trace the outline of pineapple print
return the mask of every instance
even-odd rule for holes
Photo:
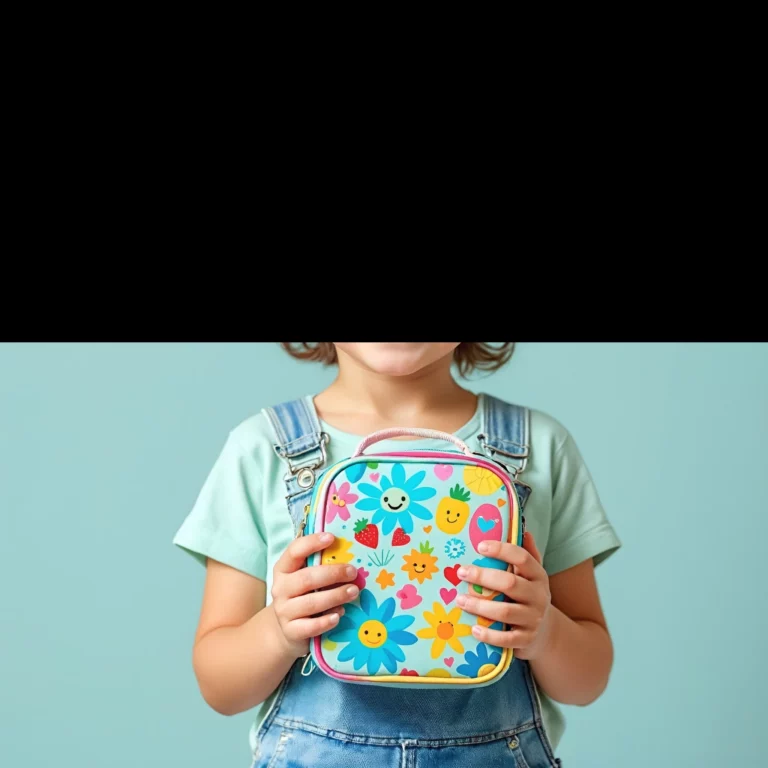
[[[451,535],[459,534],[464,528],[470,517],[468,501],[471,495],[469,491],[457,484],[450,490],[448,497],[444,497],[439,503],[435,517],[438,528],[445,533]]]

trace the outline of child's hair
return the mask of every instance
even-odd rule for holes
[[[504,366],[510,359],[514,350],[515,342],[503,342],[495,345],[487,342],[460,342],[453,352],[454,362],[461,376],[465,377],[476,370],[489,371],[495,371]],[[281,346],[293,357],[300,360],[306,360],[319,362],[325,365],[331,365],[337,363],[337,354],[333,342],[280,342]]]

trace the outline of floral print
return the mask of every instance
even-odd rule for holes
[[[372,524],[381,524],[383,535],[390,534],[398,525],[407,534],[413,531],[413,516],[426,521],[432,518],[432,512],[420,503],[437,495],[434,487],[419,487],[427,474],[424,470],[417,471],[408,479],[403,464],[397,463],[392,468],[391,479],[381,473],[378,487],[370,483],[360,483],[357,489],[368,497],[357,502],[356,509],[363,511],[374,511]]]
[[[404,631],[414,622],[414,617],[405,615],[395,616],[396,603],[394,597],[386,598],[379,607],[373,594],[365,588],[360,594],[360,606],[351,603],[345,604],[345,612],[336,628],[326,634],[329,639],[334,642],[347,644],[339,653],[338,658],[340,662],[353,661],[354,670],[358,670],[365,666],[369,675],[375,675],[382,665],[389,673],[396,673],[398,662],[405,662],[405,655],[401,647],[412,645],[417,642],[416,636],[410,632]]]
[[[349,506],[355,503],[359,499],[358,495],[350,492],[350,486],[349,482],[344,482],[338,489],[335,483],[331,483],[328,494],[325,519],[326,524],[332,522],[337,515],[343,521],[349,520],[350,515]]]

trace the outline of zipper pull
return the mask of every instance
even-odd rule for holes
[[[306,654],[301,670],[301,675],[307,677],[313,672],[316,666],[314,663],[310,653]],[[307,667],[309,667],[308,672]]]
[[[296,538],[302,536],[308,519],[310,508],[310,504],[306,504],[304,508],[304,514],[297,533]]]

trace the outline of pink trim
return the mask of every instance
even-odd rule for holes
[[[470,456],[472,453],[469,447],[463,441],[451,434],[436,430],[416,428],[389,428],[372,433],[365,437],[359,444],[352,458],[360,456],[366,448],[374,443],[385,439],[408,435],[432,439],[444,440],[452,443],[461,449],[465,455]]]
[[[467,459],[472,462],[493,471],[496,475],[500,477],[517,503],[517,498],[516,493],[504,473],[500,470],[498,466],[489,461],[473,456],[461,457],[457,457],[456,454],[431,451],[413,451],[411,452],[394,452],[375,454],[369,454],[369,457],[378,456],[404,456],[422,458],[449,458],[455,461],[465,462]]]
[[[321,669],[327,674],[332,677],[345,680],[356,680],[363,679],[362,676],[340,673],[330,668],[324,658],[321,646],[320,636],[316,636],[313,638],[315,649],[315,656]]]

